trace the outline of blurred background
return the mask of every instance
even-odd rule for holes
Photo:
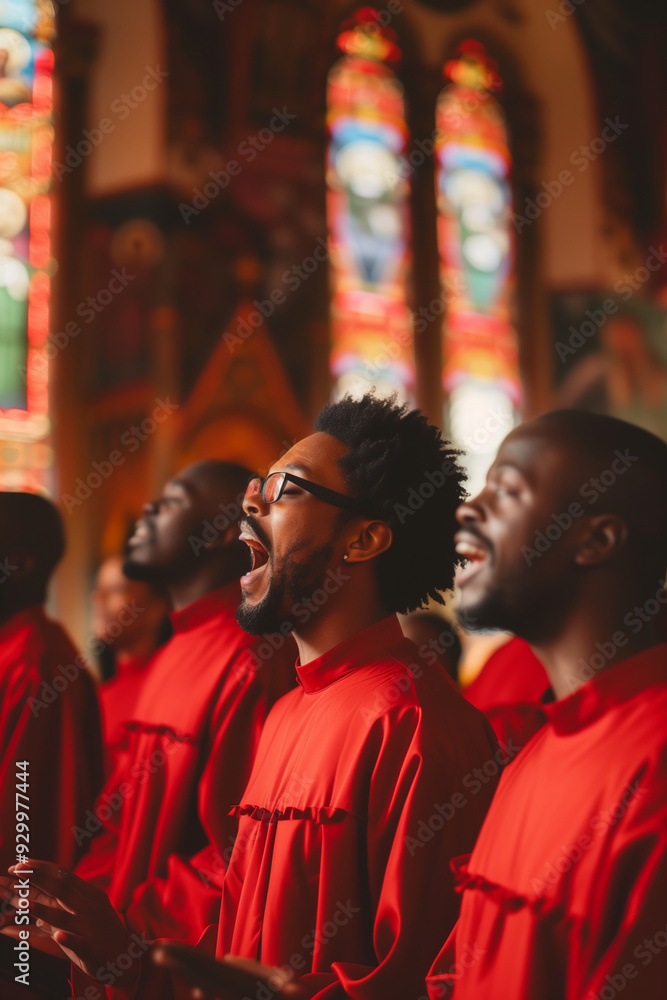
[[[240,461],[263,472],[306,431],[322,403],[346,391],[395,391],[419,406],[465,451],[474,491],[502,438],[521,419],[564,405],[615,414],[667,437],[667,282],[666,179],[667,11],[662,3],[637,0],[380,0],[376,7],[312,0],[0,0],[0,489],[46,491],[62,510],[69,544],[55,591],[55,610],[79,642],[87,634],[92,578],[103,559],[119,552],[141,507],[179,466],[206,456]]]

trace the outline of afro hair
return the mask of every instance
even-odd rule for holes
[[[463,486],[466,476],[458,461],[459,454],[420,411],[398,403],[395,396],[385,399],[368,393],[360,399],[347,396],[324,407],[315,421],[315,430],[332,435],[349,449],[338,462],[346,482],[365,515],[385,521],[391,527],[393,538],[390,548],[378,557],[378,581],[380,598],[387,610],[405,613],[424,607],[430,599],[443,604],[442,593],[453,586],[455,567],[460,560],[455,551],[453,538],[456,530],[455,512],[466,496]]]

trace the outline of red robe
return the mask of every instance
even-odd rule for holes
[[[123,913],[130,929],[152,936],[195,941],[219,911],[220,883],[233,843],[238,821],[227,814],[247,782],[263,724],[270,706],[295,683],[293,639],[276,638],[282,645],[276,652],[266,640],[248,635],[235,621],[235,611],[241,599],[237,582],[209,594],[171,616],[175,635],[153,657],[130,723],[128,745],[79,837],[92,842],[76,873],[105,889],[116,909]]]
[[[81,852],[73,831],[93,804],[103,781],[99,712],[94,681],[84,660],[60,625],[47,617],[42,606],[34,606],[15,615],[0,628],[0,870],[4,871],[17,860],[16,842],[17,782],[22,783],[15,762],[28,761],[29,831],[29,856],[52,860],[72,868]]]
[[[120,755],[127,748],[128,738],[127,723],[131,718],[145,679],[150,659],[138,658],[118,664],[115,676],[101,684],[98,690],[103,727],[103,737],[107,770],[108,775],[117,767]]]
[[[464,691],[466,698],[486,715],[492,725],[501,745],[508,748],[509,755],[513,757],[545,722],[547,717],[542,700],[550,691],[550,683],[544,667],[523,639],[515,637],[493,652],[477,677]]]
[[[453,996],[457,1000],[606,1000],[620,995],[624,1000],[655,1000],[664,996],[667,979],[667,645],[660,645],[607,669],[572,694],[548,707],[549,721],[504,773],[472,855],[456,864],[463,898],[460,921],[433,967],[428,989],[432,1000]]]
[[[299,686],[274,707],[265,725],[251,778],[233,813],[240,818],[239,832],[224,882],[217,943],[217,955],[231,953],[276,965],[291,965],[317,997],[363,1000],[414,1000],[425,995],[425,976],[443,937],[453,925],[459,910],[448,859],[473,845],[497,781],[500,753],[485,717],[467,703],[440,666],[420,664],[416,645],[404,637],[394,615],[347,639],[315,661],[297,667]],[[165,997],[164,986],[151,988],[152,972],[146,967],[136,997]],[[201,943],[212,950],[216,928]]]

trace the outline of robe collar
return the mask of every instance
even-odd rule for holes
[[[562,734],[573,733],[593,723],[608,711],[630,700],[640,692],[659,684],[667,683],[667,642],[654,646],[599,672],[595,677],[585,683],[570,695],[542,707],[555,731]]]
[[[213,618],[222,615],[226,618],[235,618],[235,612],[242,599],[240,584],[237,580],[222,587],[210,592],[179,611],[171,612],[170,619],[175,634],[196,628]]]
[[[340,678],[377,658],[383,651],[406,640],[396,615],[392,615],[350,636],[321,656],[304,665],[296,663],[297,679],[306,694],[312,694],[327,687]]]
[[[15,614],[0,626],[0,642],[4,641],[16,632],[26,625],[35,624],[46,620],[46,612],[43,604],[36,604],[22,610]]]

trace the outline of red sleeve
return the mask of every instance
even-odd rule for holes
[[[240,802],[249,777],[265,719],[276,697],[288,689],[294,676],[292,649],[286,655],[278,654],[258,669],[253,668],[257,658],[245,650],[231,670],[228,681],[223,687],[211,717],[209,733],[210,746],[198,788],[198,807],[200,820],[208,838],[208,844],[194,856],[170,855],[166,877],[152,877],[136,889],[125,916],[129,927],[146,932],[151,938],[169,938],[195,943],[207,925],[218,922],[222,882],[237,831],[238,820],[229,814],[232,805]]]
[[[591,933],[572,943],[573,973],[568,979],[567,1000],[583,1000],[589,996],[622,995],[625,1000],[641,1000],[663,996],[667,979],[667,761],[664,761],[660,775],[650,780],[638,775],[636,788],[643,793],[622,818],[610,839],[610,850],[605,866],[595,884],[596,894],[587,904]]]

